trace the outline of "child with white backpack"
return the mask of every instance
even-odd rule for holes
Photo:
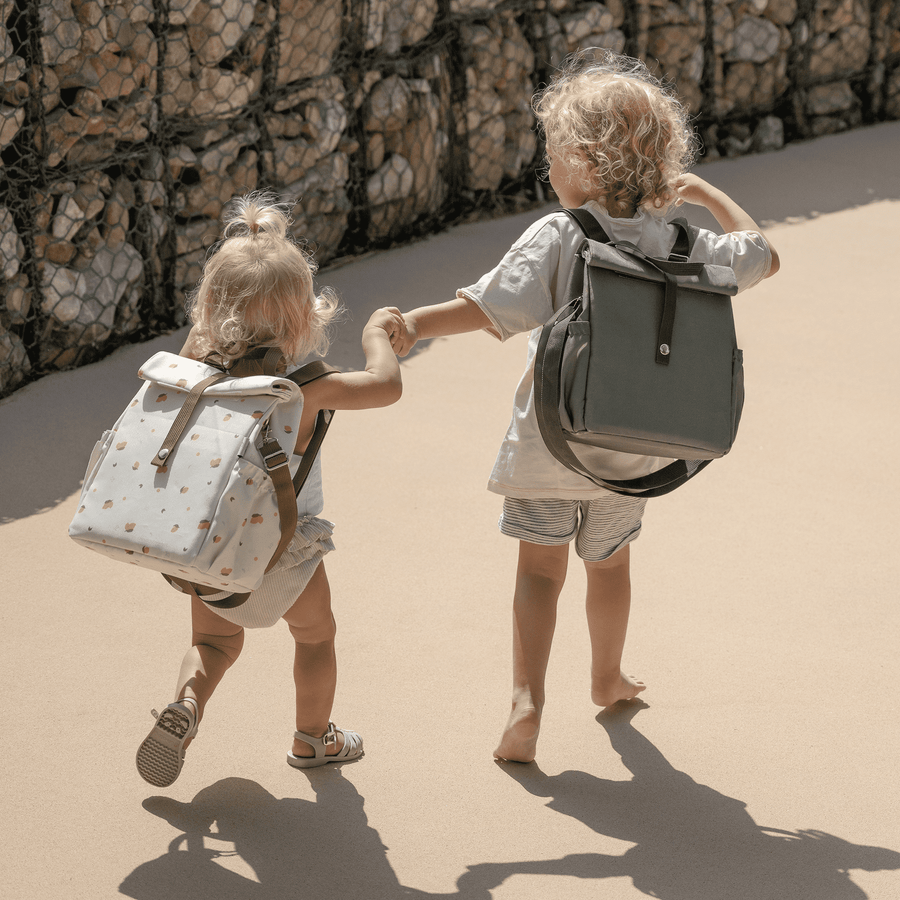
[[[363,741],[356,732],[336,728],[330,719],[336,684],[335,627],[323,557],[333,548],[331,523],[319,517],[323,506],[321,463],[317,457],[297,498],[298,522],[293,538],[261,584],[244,603],[231,609],[210,606],[220,595],[191,590],[192,645],[184,657],[177,680],[175,700],[164,709],[136,754],[137,769],[145,780],[160,787],[173,783],[182,769],[185,748],[193,739],[212,693],[242,650],[245,628],[268,627],[283,618],[295,639],[296,732],[287,762],[298,769],[357,759],[363,755]],[[329,328],[339,310],[337,300],[328,290],[316,297],[313,284],[314,262],[288,235],[289,217],[269,195],[255,194],[237,200],[229,214],[223,240],[208,260],[189,309],[193,326],[180,355],[228,367],[256,348],[279,348],[292,371],[309,354],[325,355]],[[293,453],[302,455],[311,439],[319,410],[362,409],[391,405],[401,397],[401,375],[390,341],[401,325],[397,310],[381,309],[372,314],[361,335],[366,362],[365,371],[329,373],[303,386],[303,408]]]

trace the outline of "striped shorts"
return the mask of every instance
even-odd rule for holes
[[[522,499],[506,497],[499,523],[501,532],[508,536],[532,543],[551,546],[569,544],[574,538],[576,551],[580,558],[587,561],[603,561],[639,536],[646,499],[611,493],[589,500],[542,499]]]

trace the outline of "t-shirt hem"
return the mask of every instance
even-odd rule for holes
[[[487,489],[493,493],[514,499],[552,499],[587,500],[607,495],[611,492],[601,487],[574,488],[570,489],[558,488],[522,488],[503,484],[492,479],[488,482]]]

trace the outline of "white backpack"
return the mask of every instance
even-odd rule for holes
[[[97,442],[88,465],[78,507],[68,533],[77,542],[108,557],[162,572],[171,582],[201,586],[201,593],[229,591],[236,596],[217,603],[227,607],[239,605],[258,585],[290,541],[297,524],[296,496],[313,462],[333,411],[321,410],[315,435],[300,464],[293,452],[303,407],[303,395],[299,385],[336,370],[322,362],[310,363],[288,377],[262,373],[235,377],[234,371],[274,372],[281,353],[272,349],[261,363],[241,360],[230,372],[167,352],[156,353],[137,373],[146,382],[109,431]]]

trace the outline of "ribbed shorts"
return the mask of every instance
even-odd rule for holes
[[[210,608],[219,616],[246,628],[272,627],[292,607],[309,582],[325,555],[335,549],[332,538],[334,524],[329,521],[313,516],[301,516],[292,540],[271,571],[266,574],[260,587],[254,591],[245,603],[232,609]],[[221,599],[229,595],[228,591],[204,596],[207,600]]]
[[[581,559],[589,561],[603,561],[639,536],[646,499],[632,497],[610,492],[607,496],[586,500],[505,498],[499,525],[502,533],[513,538],[541,545],[551,546],[568,544],[574,539],[576,552]]]

